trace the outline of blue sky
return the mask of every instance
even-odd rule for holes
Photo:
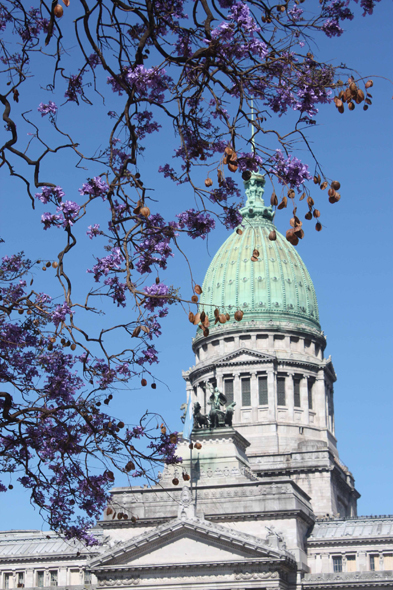
[[[321,323],[329,342],[325,354],[331,354],[338,378],[335,388],[336,431],[340,458],[354,474],[357,488],[362,496],[358,503],[359,514],[384,514],[393,512],[391,503],[392,491],[392,320],[391,307],[392,279],[392,207],[391,203],[392,169],[392,56],[391,24],[393,17],[392,2],[382,0],[372,17],[362,18],[358,9],[357,18],[346,25],[347,33],[340,39],[320,39],[319,54],[337,64],[344,62],[374,80],[372,107],[366,113],[360,109],[340,115],[332,105],[322,108],[318,127],[310,131],[309,136],[328,175],[341,181],[341,202],[332,206],[327,201],[327,194],[315,191],[314,199],[321,204],[323,231],[318,233],[310,227],[298,249],[313,279],[318,299]],[[181,372],[194,364],[191,343],[194,331],[183,309],[178,306],[171,308],[170,317],[163,322],[164,333],[157,346],[161,353],[161,362],[154,372],[159,385],[156,390],[142,389],[136,383],[118,394],[112,411],[132,423],[146,409],[163,413],[172,430],[181,429],[179,406],[185,401],[185,390]],[[43,232],[39,219],[43,209],[32,212],[21,184],[9,178],[3,168],[0,172],[2,213],[1,232],[6,242],[1,251],[8,254],[24,248],[30,256],[52,257],[61,247],[60,231]],[[177,187],[156,172],[170,148],[162,138],[151,141],[142,166],[142,173],[147,172],[165,209],[167,219],[173,218],[178,212],[193,206],[193,196],[185,186]],[[29,504],[27,495],[17,489],[3,496],[2,529],[42,528],[41,517]],[[201,284],[212,257],[229,234],[224,228],[219,228],[205,242],[182,238],[181,244],[188,254],[195,280]],[[64,187],[68,198],[78,200],[74,194],[88,174],[73,168],[74,163],[68,160],[52,169],[49,164],[45,170],[49,178]],[[165,282],[179,287],[183,296],[191,296],[191,285],[185,261],[177,255],[170,263]],[[105,113],[112,105],[97,108],[96,115],[87,122],[82,120],[75,105],[67,105],[67,125],[76,132],[82,124],[94,136],[92,124],[101,125]],[[76,288],[81,294],[86,286],[85,269],[92,266],[92,256],[88,250],[89,240],[80,236],[86,247],[73,259],[78,279]],[[38,103],[50,99],[37,84],[28,96],[21,96],[21,108],[29,106],[35,110]],[[288,225],[289,211],[276,217],[277,228],[284,233]],[[37,280],[50,289],[51,275],[37,272]],[[114,306],[102,321],[110,321],[120,316]],[[86,221],[86,227],[97,220],[93,216]]]

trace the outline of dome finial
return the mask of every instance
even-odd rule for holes
[[[265,181],[265,177],[263,175],[253,172],[248,180],[244,181],[245,191],[247,198],[246,204],[240,211],[243,217],[248,219],[255,218],[264,218],[271,222],[274,217],[274,212],[271,206],[267,207],[264,202],[263,197]]]

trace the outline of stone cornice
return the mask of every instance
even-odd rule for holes
[[[91,553],[80,553],[77,557],[76,553],[70,554],[64,554],[63,552],[59,553],[45,554],[38,553],[31,555],[20,555],[20,554],[13,556],[8,555],[0,556],[0,564],[7,563],[7,564],[20,563],[40,562],[67,561],[72,561],[73,566],[75,563],[75,559],[79,561],[86,560],[91,557]]]
[[[392,544],[393,540],[392,535],[372,535],[365,537],[356,536],[352,537],[350,535],[336,538],[316,539],[309,538],[307,541],[307,548],[328,547],[335,547],[353,545],[373,545]]]
[[[358,589],[377,587],[387,587],[391,588],[393,583],[393,572],[389,571],[376,571],[374,572],[350,572],[334,573],[312,574],[306,574],[302,581],[302,587],[310,589],[313,588],[319,589],[326,588],[330,589],[335,588],[360,588]]]

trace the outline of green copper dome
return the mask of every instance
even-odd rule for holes
[[[203,292],[200,299],[200,310],[204,309],[211,318],[213,310],[217,307],[221,312],[233,314],[238,308],[244,312],[244,320],[290,322],[297,324],[305,324],[311,328],[320,330],[318,308],[314,286],[305,265],[294,247],[276,230],[277,237],[276,241],[270,241],[268,237],[271,230],[276,229],[272,223],[274,215],[272,208],[264,205],[263,197],[265,179],[262,175],[253,174],[250,180],[245,182],[247,203],[241,211],[243,218],[241,235],[234,231],[215,255],[208,269],[203,285]],[[250,260],[255,248],[260,254],[257,263]]]

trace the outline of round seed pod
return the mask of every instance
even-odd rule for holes
[[[322,224],[319,222],[317,222],[315,228],[318,232],[322,230]]]
[[[49,343],[47,347],[48,352],[49,351],[52,351],[53,349],[53,344],[51,343]]]
[[[243,232],[239,227],[236,231],[236,232],[238,235],[242,235],[243,233]]]
[[[147,380],[143,378],[141,381],[141,385],[144,387],[147,386]]]
[[[372,80],[368,80],[365,85],[366,90],[367,89],[372,87],[373,86],[373,82]]]
[[[110,507],[109,506],[106,510],[106,515],[108,516],[112,514],[113,514],[113,509]]]
[[[194,325],[198,325],[200,322],[200,315],[199,311],[196,315],[195,313],[194,324]]]
[[[348,109],[352,111],[353,110],[355,109],[355,103],[351,101],[349,102],[348,103]]]
[[[227,321],[231,320],[230,319],[230,315],[231,314],[227,313],[225,315]]]
[[[274,191],[272,195],[271,194],[271,198],[270,200],[271,206],[277,206],[278,204],[278,200],[277,196]]]
[[[334,197],[336,191],[334,190],[336,189],[330,188],[329,188],[328,192],[328,196],[330,197]]]
[[[125,471],[129,472],[130,471],[135,469],[135,463],[134,465],[133,461],[129,461],[126,465],[125,467]]]
[[[150,216],[150,211],[149,207],[145,206],[143,207],[141,207],[139,213],[146,218]]]
[[[213,184],[213,180],[210,178],[206,178],[205,182],[205,186],[207,187],[211,187]]]
[[[320,185],[320,189],[323,190],[325,190],[327,188],[328,184],[328,183],[329,182],[325,181]]]
[[[312,197],[308,196],[310,197],[307,197],[307,204],[310,206],[308,207],[312,207],[314,204],[314,199],[313,201]]]
[[[49,268],[51,267],[51,263],[49,261],[46,263],[46,267]]]
[[[316,209],[315,208],[313,214],[315,218],[319,218],[320,216],[320,211]]]
[[[220,323],[222,324],[226,323],[227,319],[225,315],[226,314],[220,314],[218,318]]]
[[[310,211],[306,213],[305,218],[307,220],[311,220],[312,218],[312,214]]]
[[[190,476],[186,473],[182,473],[182,477],[184,481],[188,481],[190,480]]]
[[[61,18],[63,15],[63,7],[59,4],[57,4],[54,8],[54,14],[57,18]]]
[[[199,450],[202,448],[202,444],[198,442],[196,443],[195,444],[195,448]]]
[[[203,333],[204,337],[210,336],[209,335],[209,330],[208,328],[204,328]]]
[[[241,321],[243,317],[244,314],[243,311],[239,310],[235,312],[234,317],[236,321]]]
[[[331,187],[335,190],[339,190],[341,186],[340,182],[336,181],[332,181],[331,183]]]
[[[192,450],[194,447],[193,443],[190,443],[189,445],[189,449]]]
[[[138,337],[141,331],[141,326],[138,326],[133,330],[132,337]]]
[[[137,522],[137,519],[134,515],[133,517],[132,515],[131,520],[133,523]]]
[[[338,112],[341,114],[345,113],[344,112],[344,107],[342,104],[342,106],[338,108]]]
[[[74,343],[72,343],[70,348],[71,348],[72,351],[75,351],[76,349],[76,344]]]
[[[55,270],[58,266],[58,262],[54,261],[52,264],[52,266]]]
[[[364,100],[365,96],[363,90],[359,89],[358,88],[357,95],[357,100],[358,104]]]
[[[302,229],[299,230],[295,232],[296,237],[300,238],[298,239],[303,239],[304,235],[304,230]]]
[[[258,258],[254,256],[252,256],[251,259],[252,262],[257,262],[258,260]]]
[[[156,383],[152,383],[151,386],[152,389],[156,389],[157,388],[157,384]]]
[[[363,110],[366,111],[367,111],[369,107],[366,103],[363,107]],[[45,270],[45,268],[42,269]]]
[[[253,256],[258,257],[260,256],[260,252],[256,249],[254,249],[253,252]]]
[[[218,317],[220,314],[218,308],[217,308],[214,310],[214,314],[215,318],[219,318]]]
[[[251,172],[247,170],[246,170],[244,171],[243,171],[242,175],[242,179],[245,181],[249,181],[251,177]]]
[[[232,156],[232,155],[234,152],[233,148],[229,146],[227,146],[224,151],[228,156]]]
[[[191,298],[191,300],[193,303],[197,303],[198,301],[198,297],[197,295],[193,295]]]
[[[202,311],[200,315],[200,320],[203,324],[206,318],[206,315],[204,311]]]
[[[236,172],[238,168],[238,167],[237,163],[235,163],[231,161],[231,162],[228,163],[228,169],[232,172]]]
[[[46,271],[47,270],[46,266],[43,266],[42,269],[44,271]],[[368,108],[368,107],[367,106],[367,108]]]
[[[175,478],[172,480],[172,484],[176,486],[179,484],[179,480],[176,478]]]
[[[201,289],[200,285],[195,285],[194,290],[195,293],[199,295],[202,294],[202,287]]]
[[[193,313],[191,312],[189,312],[188,318],[190,322],[190,323],[194,323],[195,317]]]
[[[270,241],[275,241],[277,239],[277,235],[275,230],[271,230],[268,237]]]

